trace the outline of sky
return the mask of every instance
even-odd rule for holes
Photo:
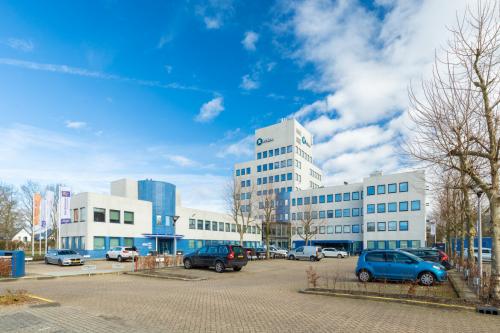
[[[408,87],[429,75],[435,54],[445,45],[450,35],[448,30],[465,7],[467,0],[389,0],[247,1],[225,0],[193,1],[50,1],[0,1],[0,182],[19,185],[30,179],[44,184],[63,183],[75,191],[109,192],[109,182],[121,178],[164,180],[176,184],[182,196],[182,204],[192,207],[224,211],[223,189],[231,176],[234,163],[253,159],[254,129],[274,124],[284,117],[294,117],[313,133],[315,138],[314,161],[323,169],[325,185],[359,181],[373,171],[396,172],[409,167],[398,146],[412,131],[407,118]]]

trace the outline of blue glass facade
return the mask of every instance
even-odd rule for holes
[[[142,180],[138,182],[138,199],[152,202],[152,230],[153,234],[168,235],[174,235],[173,216],[175,216],[175,205],[176,189],[175,185],[166,182],[150,180]]]

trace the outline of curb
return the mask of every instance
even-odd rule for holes
[[[187,278],[171,276],[162,276],[150,274],[140,273],[133,273],[126,272],[122,273],[131,276],[147,277],[151,278],[177,280],[182,281],[193,282],[200,281],[204,281],[208,279],[206,278]]]
[[[382,301],[411,305],[430,306],[438,308],[445,308],[450,309],[472,311],[476,311],[476,308],[474,307],[462,305],[457,305],[433,302],[416,300],[405,299],[386,297],[381,296],[359,295],[350,294],[346,293],[330,292],[312,291],[301,289],[299,293],[315,295],[328,296],[367,300]]]

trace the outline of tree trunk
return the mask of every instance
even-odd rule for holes
[[[490,211],[492,226],[492,250],[491,273],[491,290],[490,295],[496,302],[500,302],[500,198],[496,192],[492,192],[494,193],[490,199]]]
[[[270,252],[269,248],[270,244],[270,236],[269,238],[270,230],[270,222],[266,222],[265,225],[266,230],[265,231],[266,252],[266,258],[270,259]]]

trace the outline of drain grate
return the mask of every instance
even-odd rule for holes
[[[498,315],[498,308],[489,306],[480,306],[476,308],[477,312],[483,314]]]

